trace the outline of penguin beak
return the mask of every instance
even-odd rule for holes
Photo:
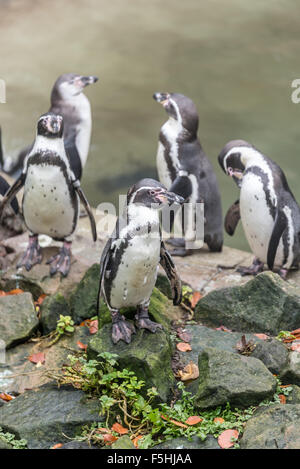
[[[98,81],[98,77],[94,76],[81,76],[80,80],[82,84],[83,87],[85,87]]]
[[[243,172],[241,170],[237,169],[233,169],[232,167],[228,167],[227,170],[227,175],[228,175],[237,179],[242,179],[243,177]]]
[[[184,203],[184,198],[172,192],[169,192],[167,191],[163,193],[157,195],[157,197],[159,201],[169,205],[175,204],[180,205]]]
[[[170,95],[169,93],[163,93],[157,92],[153,94],[153,99],[164,106],[166,106],[168,104]]]

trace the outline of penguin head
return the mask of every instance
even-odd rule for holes
[[[141,180],[130,188],[127,194],[127,205],[134,204],[146,206],[146,207],[156,209],[160,209],[167,205],[178,204],[182,204],[185,200],[180,196],[167,190],[165,186],[153,179],[146,178]]]
[[[191,99],[181,94],[175,93],[169,93],[157,92],[153,94],[153,99],[158,102],[163,106],[170,118],[174,119],[181,124],[183,128],[193,135],[197,135],[198,125],[198,113],[195,105]]]
[[[49,113],[44,114],[39,118],[37,126],[37,135],[48,138],[62,138],[63,136],[64,124],[62,115],[57,115],[53,113],[49,112]]]
[[[221,151],[218,157],[219,164],[225,173],[233,178],[237,183],[242,178],[242,174],[245,170],[245,166],[242,161],[243,148],[253,148],[253,146],[247,142],[243,140],[233,140],[228,142]]]
[[[56,81],[53,87],[51,95],[51,101],[52,105],[57,101],[62,99],[65,100],[69,100],[78,95],[82,92],[85,87],[98,81],[98,77],[94,76],[82,76],[77,74],[69,73],[60,76]]]

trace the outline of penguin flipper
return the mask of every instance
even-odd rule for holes
[[[285,214],[282,210],[278,209],[271,237],[269,243],[267,257],[267,264],[270,270],[273,270],[275,258],[278,246],[282,235],[287,226],[287,219]]]
[[[175,179],[170,188],[170,192],[174,192],[175,194],[179,195],[185,199],[187,199],[192,193],[192,185],[190,180],[188,176],[184,175],[185,176],[179,176]]]
[[[166,273],[171,285],[173,302],[174,305],[179,305],[182,299],[182,295],[181,280],[179,276],[174,263],[170,255],[165,246],[164,242],[162,240],[161,244],[160,257],[160,263]]]
[[[0,206],[0,220],[1,220],[3,213],[3,211],[7,203],[11,202],[11,201],[16,195],[23,186],[24,185],[26,176],[25,173],[22,173],[12,186],[9,187],[2,200]],[[17,208],[14,202],[15,208],[19,209],[17,204]]]
[[[76,180],[74,187],[89,216],[92,234],[93,239],[94,243],[97,239],[97,235],[96,224],[95,219],[88,201],[78,182],[78,184]]]
[[[228,210],[226,216],[225,215],[224,225],[226,232],[231,236],[233,235],[240,219],[240,207],[239,200],[237,200]]]
[[[76,179],[81,180],[82,172],[82,165],[80,157],[76,146],[75,143],[76,134],[69,136],[69,138],[64,142],[65,148],[65,150],[69,160],[71,168],[76,178]]]

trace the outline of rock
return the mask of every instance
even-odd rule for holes
[[[189,334],[191,338],[189,342],[193,350],[186,353],[179,352],[180,362],[184,367],[190,360],[197,364],[199,353],[207,347],[212,347],[222,351],[237,353],[236,344],[240,341],[243,334],[242,332],[226,332],[221,330],[217,330],[197,324],[185,326],[185,331]],[[253,334],[245,333],[246,341],[253,341],[255,347],[250,357],[259,358],[271,372],[277,374],[288,363],[288,351],[286,346],[276,339],[272,338],[265,340],[261,340]]]
[[[33,302],[32,297],[30,293],[23,293],[23,294],[4,296],[0,296],[0,339],[4,340],[7,349],[19,343],[24,342],[31,337],[38,327],[38,321],[37,316]]]
[[[245,285],[220,289],[212,292],[203,297],[198,303],[195,310],[195,319],[209,326],[217,326],[224,325],[232,329],[247,332],[262,332],[277,335],[280,330],[292,330],[299,327],[300,319],[300,290],[298,286],[292,283],[284,281],[276,274],[272,272],[263,272],[251,280]]]
[[[292,384],[299,385],[300,387],[300,353],[295,351],[291,351],[289,354],[289,360],[286,366],[281,372],[279,376],[283,384]]]
[[[265,399],[272,398],[277,386],[276,380],[263,364],[255,358],[239,355],[225,351],[220,351],[215,348],[207,347],[199,355],[198,365],[199,371],[198,389],[195,398],[195,405],[200,409],[204,409],[220,405],[224,405],[228,402],[234,406],[245,407],[258,404]]]
[[[152,450],[165,449],[165,450],[170,449],[221,449],[217,441],[214,437],[209,435],[203,442],[199,437],[195,436],[191,438],[191,440],[185,437],[180,437],[168,440],[151,448]]]
[[[165,330],[159,330],[154,334],[143,329],[136,332],[132,337],[132,341],[129,345],[120,340],[117,344],[113,344],[111,337],[111,324],[106,324],[94,336],[89,343],[88,350],[88,359],[99,359],[98,354],[105,352],[116,354],[117,358],[118,364],[121,369],[126,368],[134,372],[140,380],[144,380],[146,384],[144,388],[156,387],[159,394],[158,400],[165,402],[168,400],[174,382],[174,378],[171,367],[172,347],[169,335]]]
[[[123,435],[115,442],[110,446],[112,447],[110,448],[119,450],[122,449],[135,449],[134,445],[128,435]]]
[[[154,287],[150,301],[149,310],[149,314],[151,319],[156,322],[162,325],[166,330],[170,330],[171,326],[171,322],[179,320],[182,316],[182,312],[180,308],[172,305],[174,304],[160,291]],[[109,311],[103,300],[102,298],[100,302],[99,317],[99,329],[105,324],[111,323],[111,316]],[[121,313],[125,315],[127,319],[133,320],[136,313],[136,308],[127,308],[121,310]]]
[[[253,417],[247,422],[243,436],[240,443],[242,449],[300,449],[300,404],[288,404],[284,405],[278,404],[267,407],[255,413]]]
[[[56,293],[45,298],[41,306],[41,311],[40,309],[41,316],[40,320],[43,336],[48,334],[56,329],[58,318],[59,320],[60,315],[69,316],[70,314],[69,304],[65,298],[61,293]]]
[[[75,289],[70,296],[70,305],[71,315],[75,323],[75,324],[79,324],[84,320],[92,317],[97,315],[97,308],[96,310],[97,302],[99,285],[100,269],[99,264],[95,264],[89,268]]]
[[[37,388],[52,380],[46,373],[51,370],[56,370],[56,373],[60,373],[61,366],[67,362],[67,356],[71,354],[71,350],[80,350],[77,344],[77,340],[87,345],[92,336],[89,333],[88,327],[75,327],[75,333],[69,336],[65,335],[55,344],[52,347],[44,348],[45,342],[43,341],[34,344],[31,342],[18,345],[10,349],[6,353],[6,363],[0,365],[0,388],[1,392],[5,392],[11,394],[16,394],[23,393],[25,390]],[[33,363],[28,360],[29,356],[42,351],[45,355],[45,362],[42,366],[38,367]]]
[[[64,434],[71,438],[80,434],[82,430],[82,426],[103,421],[104,417],[99,417],[99,401],[95,399],[88,400],[84,392],[68,387],[63,386],[58,389],[56,385],[47,384],[36,391],[27,391],[2,407],[0,415],[0,425],[4,430],[14,434],[19,438],[27,440],[29,449],[44,449],[49,448],[58,443],[63,443],[68,441]]]
[[[169,280],[168,280],[167,276],[160,273],[159,273],[157,277],[156,284],[156,288],[162,292],[168,299],[172,300],[172,292]]]
[[[87,442],[83,441],[71,441],[61,446],[63,447],[57,448],[60,449],[69,450],[73,449],[80,450],[92,450],[99,449],[101,448],[94,446],[96,445],[89,445]]]
[[[0,437],[0,450],[3,450],[14,449],[13,446],[12,446],[4,441],[3,439],[2,441]]]
[[[257,358],[262,361],[269,370],[274,374],[279,374],[282,369],[287,365],[289,358],[289,352],[287,348],[283,343],[278,340],[274,338],[271,338],[266,340],[255,340],[255,347],[252,353],[251,352],[251,357]]]
[[[296,385],[292,385],[292,390],[286,398],[286,403],[291,404],[300,404],[300,387],[299,387]]]

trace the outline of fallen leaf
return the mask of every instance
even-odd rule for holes
[[[0,399],[4,400],[4,401],[8,402],[14,399],[14,397],[6,393],[0,393]]]
[[[281,404],[286,404],[286,396],[282,394],[281,394],[278,396]]]
[[[198,291],[194,291],[192,295],[192,297],[190,301],[191,307],[193,309],[194,309],[198,302],[202,297],[203,295]]]
[[[203,419],[198,416],[191,416],[184,422],[187,423],[189,425],[195,425],[203,421]]]
[[[97,319],[92,321],[91,320],[89,330],[90,334],[94,334],[98,332],[98,321]]]
[[[103,441],[109,445],[118,440],[118,437],[115,436],[110,433],[108,433],[103,435]]]
[[[96,433],[106,433],[106,434],[110,432],[107,428],[103,427],[100,427],[96,429],[95,432]]]
[[[190,342],[191,338],[191,336],[188,332],[184,331],[180,328],[177,330],[177,334],[180,339],[185,342]]]
[[[291,334],[295,336],[300,335],[300,328],[297,329],[292,331],[291,330]]]
[[[216,417],[215,419],[214,417],[214,422],[216,423],[220,423],[221,424],[225,422],[225,420],[224,419],[220,417]]]
[[[184,352],[191,351],[192,349],[189,343],[183,342],[181,342],[176,344],[176,347],[179,351]]]
[[[122,435],[125,434],[126,434],[130,431],[126,428],[125,428],[120,424],[116,422],[117,423],[114,423],[112,427],[110,428],[114,431]]]
[[[291,386],[291,384],[286,384],[288,385],[280,385],[280,388],[286,388]]]
[[[56,444],[49,449],[58,449],[62,447],[64,445],[61,443],[57,443],[59,444]]]
[[[139,435],[132,440],[135,447],[136,448],[138,448],[138,441],[142,438],[144,437],[141,435]]]
[[[80,324],[81,327],[85,326],[89,327],[90,323],[91,323],[91,319],[87,319],[83,321],[80,323]]]
[[[39,363],[43,364],[45,361],[45,354],[42,352],[38,352],[40,353],[33,354],[28,357],[28,360],[33,363],[37,364]]]
[[[191,361],[185,366],[183,370],[179,370],[178,372],[179,378],[180,376],[181,381],[186,381],[196,379],[199,377],[199,370],[197,365]]]
[[[162,419],[171,423],[177,426],[184,428],[188,428],[188,426],[184,424],[183,423],[170,418],[163,415],[161,415],[161,417]]]
[[[228,332],[232,332],[233,331],[229,329],[222,325],[219,327],[214,329],[217,330]]]
[[[290,345],[290,350],[298,352],[300,352],[300,344],[299,342],[297,343],[292,343],[291,347]]]
[[[8,292],[7,291],[7,295],[15,295],[24,293],[25,292],[21,289],[17,288],[12,290]]]
[[[262,333],[253,334],[255,335],[255,336],[262,340],[266,340],[270,337],[267,335]]]
[[[86,351],[87,349],[87,345],[83,344],[82,342],[78,340],[77,342],[77,346],[81,349]]]
[[[0,296],[6,296],[7,294],[8,293],[2,290],[0,290]]]
[[[44,294],[40,295],[40,296],[35,303],[35,304],[40,306],[43,302],[47,296],[46,294]]]
[[[235,444],[232,440],[233,438],[237,439],[239,435],[239,433],[237,430],[233,430],[229,429],[230,430],[226,430],[220,434],[218,438],[218,442],[219,446],[223,449],[227,449],[231,447]]]

